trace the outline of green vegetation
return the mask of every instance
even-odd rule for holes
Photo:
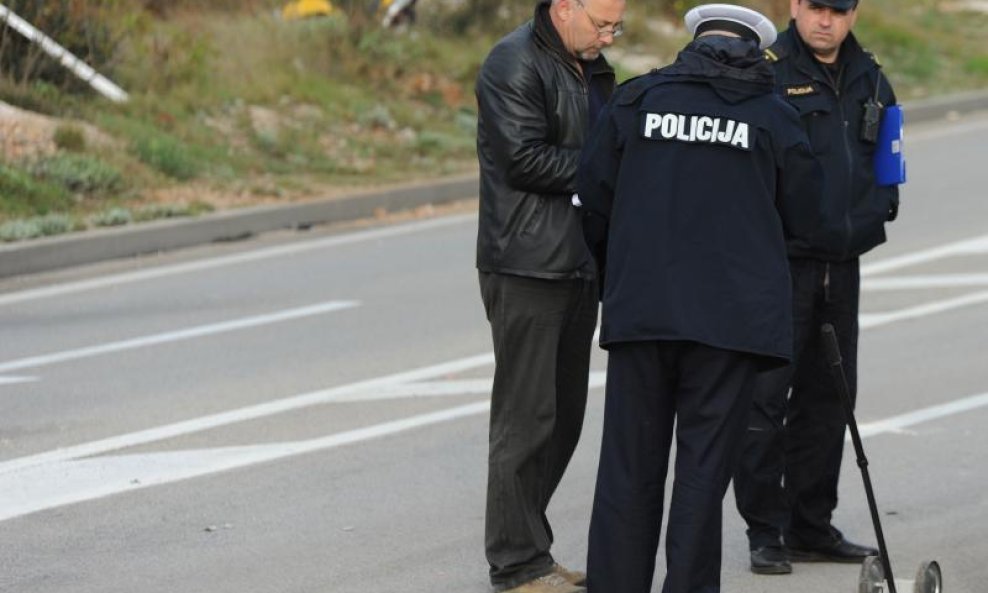
[[[111,194],[124,189],[124,180],[119,171],[98,158],[88,155],[63,152],[50,157],[40,159],[30,164],[28,169],[34,178],[58,186],[71,193],[88,195],[101,194]]]
[[[86,143],[84,134],[79,127],[68,125],[59,125],[53,133],[53,140],[57,148],[65,151],[74,152],[83,152],[86,147]]]
[[[11,214],[10,218],[29,216],[43,215],[56,210],[69,210],[72,206],[72,198],[65,189],[57,185],[34,178],[31,174],[23,170],[0,164],[0,206],[4,211]]]
[[[149,129],[134,137],[131,150],[142,162],[168,176],[181,181],[186,181],[195,178],[199,171],[199,162],[186,144],[168,134]]]
[[[898,0],[870,0],[862,9],[856,32],[863,44],[876,53],[896,87],[901,99],[919,98],[988,86],[988,72],[984,69],[979,70],[976,64],[988,62],[988,12],[962,11],[950,7],[959,4],[928,0],[916,0],[909,2]]]
[[[0,25],[0,101],[56,118],[45,133],[51,142],[34,150],[5,150],[3,120],[0,133],[0,241],[11,241],[80,228],[122,225],[160,217],[193,215],[216,208],[316,196],[330,188],[364,186],[475,170],[475,74],[492,43],[530,15],[530,0],[469,0],[461,3],[420,3],[416,25],[401,31],[379,29],[373,1],[339,0],[331,17],[287,22],[276,16],[281,0],[54,0],[44,3],[22,0],[5,2],[127,89],[132,100],[120,106],[102,98]],[[862,5],[857,32],[862,41],[879,56],[903,100],[988,86],[988,13],[942,11],[939,0],[869,0]],[[678,24],[680,15],[699,0],[664,0],[648,3],[629,3],[626,34],[612,51],[621,79],[671,61],[686,39]],[[741,2],[768,12],[782,28],[788,18],[786,2],[771,0]]]

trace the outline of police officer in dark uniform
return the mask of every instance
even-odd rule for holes
[[[590,593],[647,593],[651,587],[663,512],[663,496],[674,424],[677,447],[674,482],[668,524],[665,593],[719,592],[721,547],[722,500],[733,472],[750,405],[750,392],[757,370],[787,364],[792,348],[791,296],[785,240],[800,241],[805,229],[815,228],[821,175],[795,111],[773,93],[773,74],[760,49],[775,39],[775,27],[760,13],[741,7],[720,4],[696,7],[686,15],[687,26],[696,36],[672,65],[624,83],[610,100],[584,148],[578,185],[585,218],[585,235],[604,277],[601,344],[609,351],[604,430],[590,530],[587,585]]]
[[[896,217],[899,199],[897,186],[877,187],[872,169],[881,109],[896,102],[893,90],[874,56],[863,50],[851,32],[857,15],[857,0],[790,0],[793,21],[766,53],[776,73],[776,92],[796,109],[825,174],[821,221],[808,242],[788,242],[794,299],[794,362],[791,367],[761,376],[757,384],[746,443],[734,486],[739,510],[747,522],[752,572],[772,574],[792,572],[788,560],[858,562],[878,552],[873,547],[851,543],[831,524],[844,445],[845,418],[820,345],[820,326],[827,321],[835,326],[852,398],[856,388],[859,292],[859,256],[885,241],[884,223]]]

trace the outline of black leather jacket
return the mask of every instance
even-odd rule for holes
[[[862,49],[851,33],[839,50],[839,73],[834,81],[815,59],[796,32],[794,22],[789,27],[766,53],[775,70],[777,92],[798,111],[814,151],[824,170],[824,192],[821,224],[806,244],[789,242],[789,254],[793,257],[807,257],[829,261],[842,261],[855,258],[886,241],[884,223],[894,219],[898,209],[899,197],[897,186],[877,187],[874,180],[873,163],[875,145],[861,140],[861,128],[864,102],[876,96],[885,107],[897,103],[893,90],[873,56]]]
[[[571,202],[581,150],[589,125],[588,112],[590,85],[606,99],[614,89],[614,72],[603,57],[583,64],[588,76],[583,75],[576,60],[567,53],[548,16],[548,0],[537,5],[534,18],[503,38],[494,46],[481,68],[475,87],[479,109],[477,147],[480,169],[480,204],[477,249],[478,270],[549,279],[594,278],[594,266],[582,236],[580,214]]]

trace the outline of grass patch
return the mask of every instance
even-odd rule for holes
[[[58,126],[53,133],[53,140],[56,146],[60,149],[75,152],[83,152],[86,147],[86,140],[83,132],[78,126],[62,124]]]
[[[988,78],[988,55],[981,55],[970,58],[964,65],[965,70],[977,76]]]
[[[108,227],[121,226],[137,222],[145,222],[154,220],[197,216],[214,210],[210,205],[202,202],[195,201],[188,204],[151,204],[134,207],[115,206],[96,212],[88,217],[89,224],[96,227]]]
[[[0,241],[9,242],[22,240],[45,236],[57,235],[81,228],[72,216],[67,214],[53,213],[46,215],[8,221],[0,224]]]
[[[74,204],[71,195],[61,186],[35,179],[25,171],[0,164],[0,220],[7,220],[18,217],[28,217],[47,214],[54,211],[70,209]]]
[[[88,194],[111,195],[123,190],[126,185],[123,177],[117,169],[98,158],[90,155],[70,153],[59,153],[53,156],[40,159],[30,165],[29,170],[35,178],[61,187],[70,192]]]
[[[131,150],[141,161],[156,170],[176,180],[187,181],[197,177],[200,171],[200,162],[195,157],[189,147],[176,138],[166,133],[148,130],[137,135],[132,141]]]
[[[860,8],[860,15],[855,32],[866,47],[876,53],[901,99],[917,98],[972,89],[988,87],[988,71],[978,70],[976,57],[983,56],[983,48],[988,46],[988,14],[975,11],[947,11],[939,9],[939,3],[923,1],[905,2],[901,0],[872,0]]]

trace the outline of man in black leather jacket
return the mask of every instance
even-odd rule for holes
[[[497,590],[521,593],[573,593],[581,591],[584,574],[559,567],[550,553],[553,536],[545,511],[579,440],[586,405],[591,341],[596,324],[598,291],[593,261],[582,238],[579,215],[572,204],[580,151],[588,127],[613,90],[616,77],[601,53],[621,32],[625,0],[546,0],[537,5],[534,18],[497,42],[480,70],[475,88],[479,108],[477,148],[480,167],[480,201],[477,259],[483,303],[492,330],[496,363],[491,408],[485,543],[491,582]]]
[[[857,15],[857,0],[790,0],[793,21],[766,54],[776,73],[776,92],[797,110],[825,174],[822,220],[808,244],[788,243],[794,302],[794,361],[791,367],[759,376],[746,443],[734,485],[739,510],[747,523],[753,573],[782,574],[792,571],[789,560],[859,562],[878,550],[849,542],[832,524],[844,443],[845,417],[820,344],[820,326],[827,321],[835,326],[852,397],[856,389],[859,293],[859,256],[886,240],[884,223],[896,217],[899,199],[897,186],[877,187],[873,171],[874,143],[865,112],[871,104],[876,114],[897,100],[875,57],[861,48],[851,31]]]
[[[662,520],[666,477],[672,440],[676,438],[675,475],[668,515],[664,593],[715,593],[720,590],[722,505],[747,422],[757,370],[787,364],[792,352],[792,313],[786,241],[804,241],[816,224],[822,174],[795,111],[773,92],[773,71],[760,50],[775,39],[775,26],[760,13],[737,6],[715,4],[696,7],[686,15],[687,27],[698,37],[680,52],[674,64],[622,84],[605,109],[585,148],[578,187],[587,222],[585,234],[594,254],[606,254],[601,344],[608,352],[604,429],[589,538],[587,581],[589,593],[648,593],[651,589]]]

